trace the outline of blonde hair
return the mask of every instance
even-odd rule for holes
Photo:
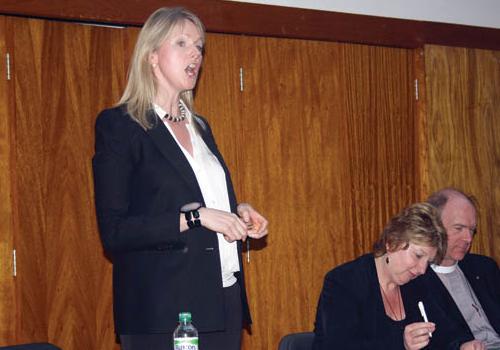
[[[379,257],[383,255],[388,251],[392,252],[401,249],[407,249],[410,243],[437,248],[437,252],[435,257],[433,263],[439,264],[444,256],[447,246],[447,235],[440,219],[438,210],[432,204],[423,202],[414,204],[406,208],[390,220],[388,224],[385,228],[379,240],[374,244],[373,251],[375,257]]]
[[[204,38],[205,29],[199,18],[191,12],[181,7],[168,8],[164,7],[155,11],[147,20],[141,30],[136,43],[129,68],[127,85],[119,102],[118,105],[125,105],[128,113],[131,117],[145,129],[150,129],[156,124],[156,118],[149,117],[148,113],[153,107],[152,103],[157,93],[157,85],[149,60],[150,54],[159,48],[175,26],[182,23],[187,20],[193,23],[198,28],[204,43],[205,37]],[[194,116],[193,90],[189,90],[181,93],[180,98]]]

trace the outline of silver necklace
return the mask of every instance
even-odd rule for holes
[[[403,313],[402,309],[401,300],[400,288],[398,286],[397,293],[397,297],[398,301],[397,303],[399,314],[396,314],[394,309],[393,309],[388,297],[387,296],[382,285],[379,284],[380,288],[382,292],[383,300],[384,298],[388,305],[396,321],[399,321],[403,319]]]
[[[179,101],[178,105],[180,113],[180,115],[178,116],[173,116],[168,113],[163,117],[167,120],[175,123],[178,122],[185,120],[186,116],[186,109],[183,104]]]

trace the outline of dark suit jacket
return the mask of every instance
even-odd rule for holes
[[[179,233],[179,215],[181,205],[192,202],[205,202],[195,176],[186,158],[161,120],[152,111],[151,116],[157,120],[156,126],[146,132],[125,113],[123,106],[102,111],[96,120],[95,135],[95,154],[93,161],[96,212],[101,239],[106,252],[113,264],[114,315],[117,334],[174,332],[180,310],[192,312],[194,326],[200,331],[215,331],[224,329],[224,305],[217,234],[203,227]],[[226,176],[231,210],[235,212],[237,203],[228,170],[214,140],[211,130],[206,121],[198,119],[202,136],[207,145],[223,166]],[[241,243],[238,243],[241,272],[236,275],[241,285],[244,321],[250,322],[241,263]]]
[[[418,312],[418,298],[406,290],[405,286],[401,286],[401,292],[407,318],[398,322],[392,320],[386,316],[378,281],[373,254],[368,254],[340,266],[330,271],[326,276],[318,305],[315,326],[315,337],[313,349],[318,350],[380,349],[389,350],[404,349],[403,331],[406,325],[415,322],[422,322]]]
[[[473,335],[461,313],[448,291],[434,271],[430,267],[424,275],[412,281],[410,287],[414,289],[416,293],[426,293],[426,310],[429,320],[436,323],[436,330],[433,335],[432,344],[439,349],[459,349],[461,343],[475,339]],[[495,261],[489,257],[473,254],[467,254],[463,260],[458,263],[479,300],[491,324],[498,334],[500,334],[500,271]]]

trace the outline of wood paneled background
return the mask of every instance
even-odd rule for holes
[[[206,59],[196,96],[197,110],[210,121],[220,148],[232,172],[239,200],[250,202],[270,219],[270,233],[266,241],[253,241],[249,261],[245,266],[254,326],[244,337],[244,349],[276,349],[280,338],[290,332],[312,330],[316,305],[324,274],[332,267],[368,251],[387,220],[404,206],[423,197],[431,189],[450,184],[476,192],[482,207],[492,208],[481,220],[480,232],[487,221],[492,232],[481,234],[473,250],[498,257],[498,198],[500,194],[494,176],[498,175],[499,71],[498,52],[427,47],[425,51],[317,41],[216,34],[208,34]],[[95,224],[91,162],[93,151],[93,124],[98,111],[115,103],[124,87],[127,63],[139,29],[101,27],[33,19],[0,17],[0,50],[12,53],[12,81],[0,83],[0,99],[7,102],[0,107],[1,253],[0,345],[15,342],[51,341],[66,350],[115,349],[112,322],[111,266],[103,254]],[[414,79],[425,75],[426,97],[415,100]],[[17,277],[12,277],[2,261],[10,263],[12,246],[17,249]],[[240,70],[243,75],[243,90],[240,89]],[[462,157],[467,165],[460,168]]]
[[[11,32],[14,37],[12,68],[15,85],[16,116],[13,134],[15,141],[14,155],[16,166],[12,171],[16,177],[17,221],[15,240],[18,273],[16,285],[18,291],[17,338],[19,342],[47,339],[68,349],[111,349],[113,341],[111,313],[111,267],[103,255],[96,227],[90,159],[93,153],[93,124],[96,113],[105,105],[110,105],[116,101],[125,81],[125,30],[47,21],[10,18]]]
[[[13,122],[14,110],[11,103],[11,95],[9,92],[11,86],[10,82],[7,78],[7,65],[0,64],[0,85],[0,340],[13,341],[15,332],[16,306],[16,297],[14,288],[13,271],[13,251],[14,245],[13,243],[14,231],[13,227],[14,207],[12,199],[13,178],[11,175],[11,169],[15,166],[12,162],[12,140],[10,131]],[[7,53],[6,26],[6,19],[0,16],[0,57],[6,57]]]
[[[312,329],[317,301],[325,272],[336,265],[368,251],[387,219],[405,205],[415,200],[417,166],[414,151],[415,140],[412,50],[298,40],[210,35],[203,77],[196,93],[200,112],[209,118],[232,171],[240,199],[252,203],[270,218],[270,233],[264,248],[261,242],[253,242],[257,249],[251,250],[247,278],[254,323],[251,336],[245,337],[245,349],[275,349],[280,337],[289,332]],[[243,91],[239,91],[239,69],[243,68]],[[220,89],[213,86],[213,81],[229,81]]]
[[[444,186],[455,186],[461,188],[477,197],[480,208],[478,234],[474,240],[473,250],[494,257],[500,263],[500,185],[499,179],[500,173],[500,51],[431,46],[425,46],[425,58],[427,98],[427,127],[425,134],[428,144],[428,186],[431,191]]]

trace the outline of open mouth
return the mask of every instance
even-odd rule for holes
[[[192,77],[196,77],[198,73],[198,65],[194,64],[196,63],[192,63],[188,65],[185,70],[188,76]]]

